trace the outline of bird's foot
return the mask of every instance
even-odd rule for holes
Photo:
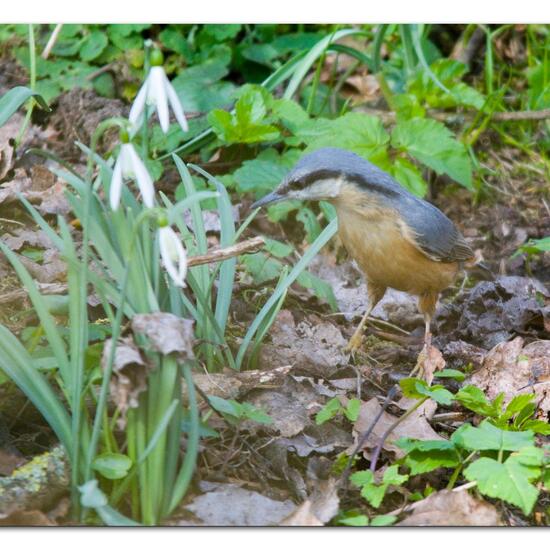
[[[362,332],[356,331],[350,339],[347,345],[345,346],[344,351],[347,353],[355,354],[358,350],[359,351],[363,343],[363,337]]]
[[[415,376],[424,380],[430,385],[434,377],[434,373],[439,370],[442,370],[445,366],[445,361],[439,349],[431,345],[431,337],[426,340],[424,345],[418,356],[416,365],[409,375],[411,377]]]

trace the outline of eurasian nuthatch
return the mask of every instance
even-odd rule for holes
[[[429,346],[431,338],[430,324],[440,292],[450,286],[461,267],[474,261],[474,253],[454,224],[435,206],[411,194],[389,175],[358,155],[338,148],[324,148],[303,156],[275,190],[255,203],[253,208],[288,199],[309,200],[324,200],[333,204],[337,211],[340,237],[343,244],[365,274],[368,285],[368,308],[349,344],[349,349],[355,352],[361,345],[363,328],[372,309],[382,298],[388,286],[419,297],[419,309],[425,318],[425,344]]]

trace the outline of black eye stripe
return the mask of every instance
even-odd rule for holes
[[[305,189],[306,188],[317,181],[328,179],[334,179],[339,177],[342,175],[340,171],[323,169],[324,170],[318,170],[307,174],[297,179],[291,179],[288,183],[288,188],[293,191]]]
[[[297,191],[305,189],[315,182],[330,179],[337,179],[342,177],[347,181],[355,184],[361,188],[376,193],[387,196],[394,196],[399,194],[399,192],[379,182],[376,182],[360,173],[346,173],[339,170],[323,169],[319,169],[301,176],[297,173],[294,180],[291,175],[286,185],[287,191]]]

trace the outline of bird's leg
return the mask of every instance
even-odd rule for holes
[[[357,351],[361,346],[363,335],[362,336],[363,329],[373,308],[374,307],[370,304],[360,322],[353,335],[350,339],[345,349],[346,351],[353,352]]]
[[[361,347],[362,341],[362,332],[370,314],[376,305],[382,298],[386,289],[383,287],[379,287],[369,282],[367,286],[368,298],[368,303],[366,311],[354,333],[346,347],[345,351],[353,353],[357,351]]]
[[[423,315],[425,323],[424,345],[418,357],[416,365],[409,375],[411,378],[417,374],[422,378],[424,378],[425,370],[425,363],[426,359],[429,355],[432,340],[432,336],[430,326],[432,317],[435,312],[435,308],[439,294],[429,294],[420,296],[419,303],[419,308]]]
[[[431,345],[432,336],[430,328],[431,320],[431,315],[428,313],[424,313],[425,326],[424,345],[424,347],[428,350]]]

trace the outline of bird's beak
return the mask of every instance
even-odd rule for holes
[[[274,191],[252,204],[251,209],[253,209],[284,200],[287,198],[285,195],[282,195]]]

